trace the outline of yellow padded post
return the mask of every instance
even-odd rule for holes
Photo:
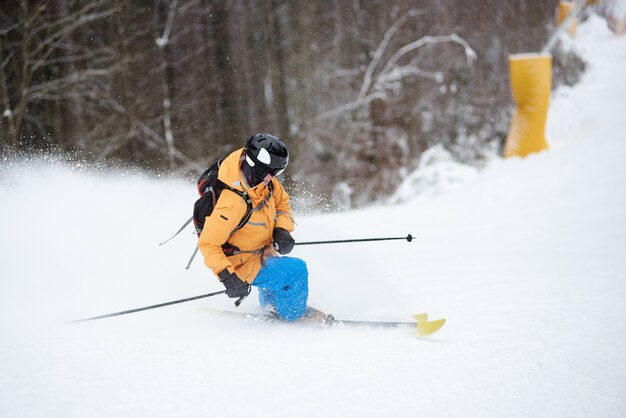
[[[563,22],[574,7],[574,3],[571,2],[561,1],[557,7],[556,16],[556,25],[557,27]],[[575,18],[567,29],[567,31],[572,37],[575,36],[577,28],[577,22]]]
[[[518,54],[509,56],[511,86],[516,108],[507,137],[504,152],[505,157],[518,156],[523,156],[546,149],[548,145],[545,136],[545,129],[551,88],[552,68],[552,57],[548,54]]]

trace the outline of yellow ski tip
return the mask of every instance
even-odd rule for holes
[[[426,313],[421,313],[419,314],[413,316],[413,317],[418,323],[421,322],[426,322],[428,319],[428,314]]]
[[[417,324],[416,329],[418,334],[423,337],[430,335],[434,333],[440,329],[445,323],[447,319],[442,319],[431,321],[420,321],[416,315]]]

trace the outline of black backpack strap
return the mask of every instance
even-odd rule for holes
[[[216,182],[222,190],[228,190],[238,195],[243,199],[246,204],[246,212],[238,224],[235,228],[231,233],[231,235],[239,229],[241,229],[249,220],[251,216],[253,208],[252,204],[252,200],[247,192],[238,190],[231,187],[218,179],[214,182]]]
[[[249,220],[253,212],[261,209],[272,197],[274,188],[272,182],[268,183],[269,193],[267,197],[256,207],[252,207],[252,201],[247,192],[235,189],[227,185],[219,179],[215,181],[219,183],[219,187],[233,192],[239,195],[246,202],[247,208],[246,212],[238,224],[229,236],[231,236],[238,230],[242,228]],[[242,250],[227,243],[221,247],[227,246],[228,251],[224,251],[227,256],[243,253],[263,253],[264,248],[256,250]]]

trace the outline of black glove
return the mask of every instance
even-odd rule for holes
[[[228,270],[224,270],[218,274],[220,280],[226,289],[226,295],[231,298],[241,298],[248,295],[250,291],[250,285],[239,278],[235,273],[229,274]]]
[[[282,228],[275,228],[273,232],[273,245],[275,250],[284,255],[290,253],[295,245],[295,241],[291,235],[288,231]]]

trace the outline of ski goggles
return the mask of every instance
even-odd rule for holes
[[[245,158],[248,164],[252,169],[254,175],[258,178],[264,178],[268,173],[274,177],[278,176],[284,172],[285,168],[273,169],[265,165],[259,164],[258,165],[246,154]]]

